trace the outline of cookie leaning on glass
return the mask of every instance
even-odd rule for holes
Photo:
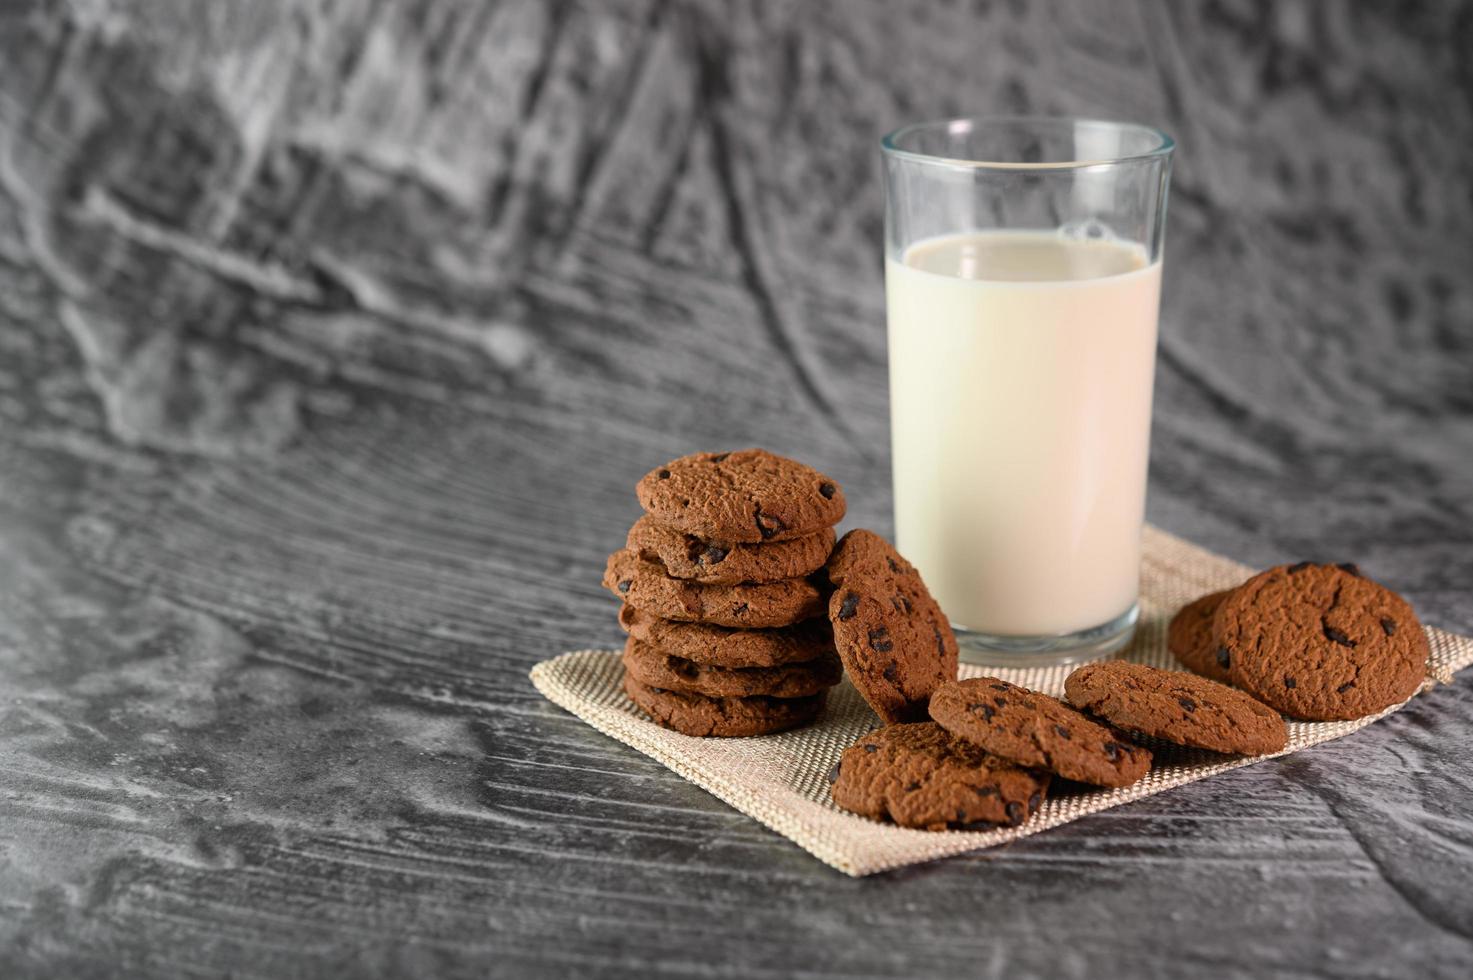
[[[809,723],[821,714],[826,691],[841,679],[832,633],[824,617],[827,584],[817,572],[828,560],[835,538],[832,526],[845,515],[845,498],[837,481],[801,463],[757,449],[688,455],[653,469],[640,480],[635,491],[645,513],[630,530],[624,548],[610,555],[603,582],[624,603],[619,622],[631,636],[625,651],[626,693],[643,712],[663,726],[688,735],[736,737],[771,733]]]

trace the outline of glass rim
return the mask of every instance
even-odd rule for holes
[[[1067,116],[1002,115],[945,118],[922,121],[905,125],[884,134],[879,141],[885,155],[916,163],[969,170],[1021,171],[1070,170],[1141,162],[1170,157],[1176,146],[1174,139],[1163,130],[1143,124]],[[1148,135],[1156,144],[1144,152],[1091,159],[1076,159],[1032,162],[975,160],[934,155],[901,147],[900,140],[923,131],[943,129],[950,133],[963,128],[967,131],[1006,124],[1086,126]]]

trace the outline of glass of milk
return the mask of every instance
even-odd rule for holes
[[[965,660],[992,663],[1051,663],[1088,659],[1123,647],[1135,631],[1167,193],[1174,142],[1159,130],[1139,125],[1055,118],[975,118],[906,125],[881,139],[886,191],[885,251],[895,519],[898,549],[916,566],[956,629]]]

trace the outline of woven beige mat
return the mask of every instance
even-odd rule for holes
[[[1092,813],[1260,761],[1153,743],[1156,763],[1145,779],[1125,789],[1082,791],[1049,798],[1035,817],[1020,827],[981,831],[924,832],[882,824],[838,810],[831,801],[827,776],[844,749],[880,722],[847,680],[831,692],[826,712],[816,725],[777,735],[737,739],[695,738],[668,731],[645,719],[621,690],[622,669],[618,651],[584,650],[537,664],[530,674],[540,693],[602,732],[641,751],[750,816],[782,834],[839,871],[860,876],[1001,844],[1067,823]],[[1126,658],[1161,667],[1181,669],[1165,646],[1166,623],[1180,606],[1206,592],[1238,585],[1252,570],[1149,526],[1145,533],[1142,579],[1142,622]],[[1450,681],[1455,671],[1473,662],[1473,639],[1428,628],[1432,656],[1421,692]],[[983,668],[962,664],[961,677],[992,673],[1023,686],[1061,697],[1069,667],[1030,669]],[[1352,722],[1290,723],[1286,754],[1352,733],[1396,709]]]

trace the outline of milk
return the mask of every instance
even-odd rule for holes
[[[886,263],[895,516],[898,548],[917,568],[953,624],[975,631],[1013,636],[1062,635],[1106,624],[1131,608],[1137,598],[1161,268],[1131,243],[1010,230],[924,239]]]

